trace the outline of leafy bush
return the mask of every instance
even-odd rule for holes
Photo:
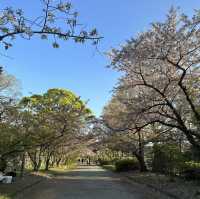
[[[200,162],[188,161],[190,162],[185,162],[185,165],[187,169],[191,169],[192,168],[193,169],[198,168],[196,169],[200,169]]]
[[[158,172],[167,174],[171,175],[175,175],[181,172],[185,161],[185,159],[183,155],[180,151],[177,145],[173,144],[156,144],[158,145],[154,145],[153,149],[154,159],[153,157],[152,169],[154,172]]]
[[[10,199],[10,197],[6,196],[0,196],[0,199]]]
[[[125,171],[133,170],[137,170],[139,169],[139,165],[138,161],[137,161],[134,159],[122,159],[124,160],[120,160],[116,161],[115,165],[116,171],[120,172]]]
[[[200,162],[197,162],[191,161],[189,162],[185,162],[184,168],[182,174],[183,177],[188,180],[200,180]]]
[[[185,156],[187,161],[191,161],[200,162],[200,151],[193,147],[194,146],[189,146],[191,147],[186,151],[184,152],[184,156]]]
[[[114,171],[115,171],[115,166],[113,165],[102,165],[103,168],[107,170]]]
[[[106,165],[110,165],[111,163],[112,162],[108,160],[104,160],[100,159],[98,161],[101,166]]]

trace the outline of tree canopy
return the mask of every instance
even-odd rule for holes
[[[27,152],[35,165],[34,169],[39,169],[42,160],[41,158],[38,163],[34,158],[37,154],[40,158],[41,155],[48,155],[48,164],[52,155],[60,151],[64,151],[71,147],[77,148],[81,144],[81,140],[85,138],[85,135],[81,131],[92,116],[92,112],[81,99],[72,92],[64,89],[49,89],[47,92],[41,95],[33,95],[29,97],[25,97],[15,104],[15,106],[10,109],[5,113],[7,117],[2,121],[1,126],[2,131],[1,136],[1,146],[0,151],[1,159],[5,160],[13,156],[18,156],[19,154]],[[11,113],[12,117],[9,117]],[[74,146],[75,142],[77,146]]]
[[[110,55],[112,60],[111,67],[119,71],[124,72],[124,76],[120,79],[118,88],[116,92],[120,92],[124,93],[124,99],[122,100],[129,110],[129,117],[127,120],[127,126],[137,130],[152,124],[157,124],[167,128],[172,128],[182,132],[190,143],[196,148],[200,148],[200,144],[199,124],[200,120],[199,105],[199,49],[200,34],[199,25],[199,12],[198,9],[191,19],[187,16],[179,13],[176,9],[172,8],[168,14],[167,19],[163,22],[153,23],[149,30],[141,33],[138,37],[130,39],[121,49],[113,49]]]

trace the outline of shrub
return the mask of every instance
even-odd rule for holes
[[[182,174],[183,177],[187,180],[200,180],[200,163],[198,162],[191,161],[189,162],[185,162],[184,168]]]
[[[99,159],[98,161],[101,166],[106,165],[110,165],[111,163],[111,161],[107,160],[103,160]]]
[[[158,145],[154,145],[153,151],[154,155],[152,166],[152,170],[155,172],[158,172],[171,175],[175,175],[181,172],[184,163],[184,159],[185,160],[183,155],[180,151],[177,145],[173,144],[156,144]]]
[[[120,172],[125,171],[133,170],[137,170],[139,169],[139,165],[138,161],[137,161],[134,159],[122,159],[124,160],[120,160],[116,161],[115,165],[116,171]]]
[[[196,169],[200,169],[200,162],[188,161],[190,162],[185,162],[185,165],[187,169],[191,168],[189,169],[193,168],[192,169],[198,168]]]
[[[113,165],[102,165],[103,168],[107,170],[114,171],[115,171],[115,166]]]
[[[184,155],[187,161],[191,161],[200,162],[200,151],[193,147],[193,146],[189,146],[191,147],[186,151],[185,150]]]

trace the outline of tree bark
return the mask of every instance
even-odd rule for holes
[[[45,171],[48,171],[49,169],[50,158],[49,157],[46,159],[45,166]]]
[[[20,176],[21,177],[23,177],[24,173],[25,163],[25,153],[22,154],[22,159],[21,160],[22,162],[21,163]]]
[[[57,161],[56,159],[56,165],[58,168],[62,159],[60,157]]]
[[[134,154],[138,161],[140,165],[140,172],[144,172],[148,171],[144,158],[145,157],[138,154],[139,153],[134,153]]]
[[[7,166],[7,162],[6,159],[1,157],[0,160],[0,171],[3,172],[5,171]]]
[[[38,158],[37,155],[37,149],[33,154],[29,152],[28,154],[31,160],[33,167],[33,171],[38,171],[40,169],[42,161],[41,160],[41,152],[42,154],[41,150],[41,148],[38,155]]]
[[[53,152],[54,151],[49,151],[48,149],[47,154],[47,155],[45,163],[45,170],[48,171],[49,169],[50,162],[51,156]]]
[[[135,152],[134,154],[136,157],[140,165],[140,170],[141,172],[145,172],[148,171],[144,158],[144,145],[142,136],[140,130],[138,133],[138,144],[139,142],[138,146],[139,144],[138,152]]]

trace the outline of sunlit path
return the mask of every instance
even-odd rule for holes
[[[120,178],[109,172],[102,169],[98,167],[92,166],[83,166],[74,170],[63,175],[63,174],[59,175],[54,178],[46,180],[38,185],[29,190],[28,190],[21,194],[16,198],[20,199],[24,198],[33,199],[135,199],[144,198],[135,192],[133,187],[126,183],[122,184]]]

